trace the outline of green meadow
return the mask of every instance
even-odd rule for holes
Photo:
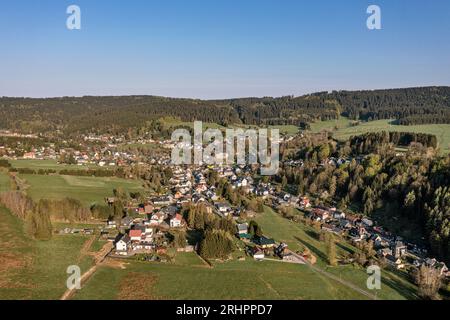
[[[324,243],[319,241],[317,232],[311,227],[301,223],[295,223],[280,216],[270,208],[266,207],[264,213],[260,215],[255,219],[262,228],[263,232],[277,241],[287,243],[292,251],[303,251],[306,247],[317,259],[317,266],[324,270],[356,285],[362,289],[367,290],[366,284],[367,278],[366,270],[360,267],[351,265],[342,265],[335,267],[328,266],[326,260],[326,251]],[[384,271],[382,279],[382,289],[376,293],[380,299],[415,299],[416,287],[407,280],[405,274],[389,271]],[[337,241],[337,255],[342,257],[346,255],[351,254],[358,249],[350,245],[345,240]]]
[[[136,180],[129,180],[110,177],[86,177],[55,175],[26,175],[20,175],[20,178],[24,179],[27,187],[26,192],[30,196],[35,200],[44,199],[62,199],[67,197],[77,199],[86,205],[103,202],[105,197],[113,196],[113,189],[121,188],[128,192],[133,192],[144,191],[140,182]]]
[[[10,180],[8,174],[8,173],[0,171],[0,192],[4,192],[9,190],[10,186]]]
[[[76,165],[59,164],[56,160],[40,160],[25,159],[21,160],[9,160],[12,166],[13,167],[18,169],[20,168],[31,169],[37,171],[41,169],[44,170],[54,170],[58,172],[65,169],[72,170],[76,170],[99,169],[103,168],[99,166],[94,164],[80,166]]]
[[[351,121],[346,118],[342,117],[338,120],[334,121],[335,120],[317,122],[311,125],[311,132],[319,132],[326,130],[333,132],[333,136],[337,139],[341,140],[345,140],[353,136],[359,135],[370,132],[378,132],[382,131],[395,132],[403,132],[422,133],[435,135],[437,138],[442,152],[446,153],[450,153],[450,124],[433,124],[425,125],[403,126],[393,124],[391,120],[381,120],[366,122],[360,124],[356,126],[350,126]]]
[[[134,261],[126,264],[125,269],[102,266],[74,298],[82,300],[89,299],[121,299],[126,290],[141,290],[140,295],[152,299],[174,299],[179,300],[188,299],[192,300],[207,299],[219,300],[224,299],[240,300],[261,299],[363,299],[360,295],[351,291],[336,282],[321,277],[307,267],[276,262],[257,262],[250,258],[245,261],[233,261],[214,265],[213,269],[199,263],[198,259],[185,257],[181,263],[166,264]],[[140,288],[136,287],[126,288],[125,283],[144,278],[151,278],[151,285]]]
[[[54,236],[50,241],[39,241],[28,238],[24,231],[23,222],[1,206],[0,208],[0,241],[2,245],[0,249],[0,283],[0,300],[5,299],[9,300],[16,299],[59,299],[66,290],[67,268],[71,265],[79,265],[82,273],[90,268],[93,263],[92,257],[82,253],[82,249],[89,237],[74,235]]]
[[[236,259],[226,262],[214,262],[212,268],[206,265],[193,253],[176,253],[174,261],[167,263],[139,262],[132,260],[120,260],[122,267],[102,266],[76,295],[74,299],[84,300],[89,299],[122,299],[129,296],[131,291],[138,297],[144,299],[211,299],[215,300],[226,299],[238,300],[261,299],[283,299],[306,300],[322,299],[329,300],[357,300],[368,299],[368,297],[316,271],[307,265],[299,265],[266,260],[258,262],[247,256],[244,262]],[[341,266],[334,268],[327,267],[324,258],[324,245],[316,239],[312,229],[303,225],[291,222],[279,216],[268,207],[257,219],[266,235],[273,237],[278,241],[286,241],[292,250],[300,250],[307,246],[318,258],[317,266],[336,276],[348,281],[366,291],[367,274],[362,268],[350,266]],[[382,288],[377,294],[378,299],[391,299],[400,300],[414,297],[415,288],[400,276],[389,272],[383,272]],[[339,254],[355,248],[342,243],[339,246]],[[143,286],[128,286],[137,281],[149,284]],[[242,252],[236,255],[244,256]]]

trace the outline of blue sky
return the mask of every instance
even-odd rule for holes
[[[238,0],[71,0],[10,1],[2,0],[0,6],[0,96],[31,96],[36,97],[59,96],[149,94],[177,97],[220,98],[259,96],[299,95],[316,91],[340,89],[365,89],[436,85],[450,85],[450,0],[391,0],[387,1],[343,0]],[[66,27],[66,8],[72,4],[80,6],[82,13],[82,30],[70,32]],[[382,12],[382,30],[371,31],[366,28],[366,9],[371,4],[380,5]]]

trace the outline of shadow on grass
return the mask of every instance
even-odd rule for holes
[[[418,296],[410,290],[406,289],[404,285],[400,285],[396,282],[390,279],[384,278],[383,277],[382,284],[385,285],[386,285],[396,291],[406,299],[409,300],[413,300],[418,299]]]
[[[305,233],[310,237],[315,240],[320,241],[320,234],[315,231],[309,230],[305,230]]]
[[[344,251],[350,254],[354,254],[355,252],[355,251],[348,247],[343,245],[339,242],[336,242],[337,247],[338,247]]]
[[[316,256],[320,258],[321,260],[326,261],[327,261],[327,258],[323,252],[318,249],[314,246],[300,238],[296,237],[293,237],[309,250]]]

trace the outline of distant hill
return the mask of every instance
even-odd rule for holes
[[[28,132],[42,132],[60,130],[67,134],[81,132],[123,132],[133,128],[142,128],[150,125],[151,121],[164,117],[174,117],[186,122],[191,122],[196,120],[224,125],[233,124],[264,125],[292,125],[305,126],[319,120],[331,120],[343,115],[351,119],[368,121],[383,119],[398,119],[398,123],[405,125],[439,123],[450,123],[450,87],[424,87],[420,88],[392,89],[369,91],[345,91],[321,92],[298,97],[291,96],[275,98],[270,97],[215,100],[180,99],[152,96],[111,96],[99,97],[89,96],[76,98],[68,97],[42,99],[28,98],[0,98],[0,128]]]

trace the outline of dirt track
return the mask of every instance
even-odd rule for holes
[[[80,282],[82,287],[88,280],[97,270],[100,265],[104,262],[106,258],[113,248],[112,242],[107,242],[99,252],[93,254],[94,258],[94,264],[89,270],[82,274]],[[61,300],[69,300],[76,293],[77,289],[67,289],[60,299]],[[86,254],[91,254],[88,251],[93,242],[90,238],[86,243],[86,246],[82,248],[84,249],[81,255]],[[96,240],[94,237],[92,239]],[[85,247],[89,246],[88,248]]]

